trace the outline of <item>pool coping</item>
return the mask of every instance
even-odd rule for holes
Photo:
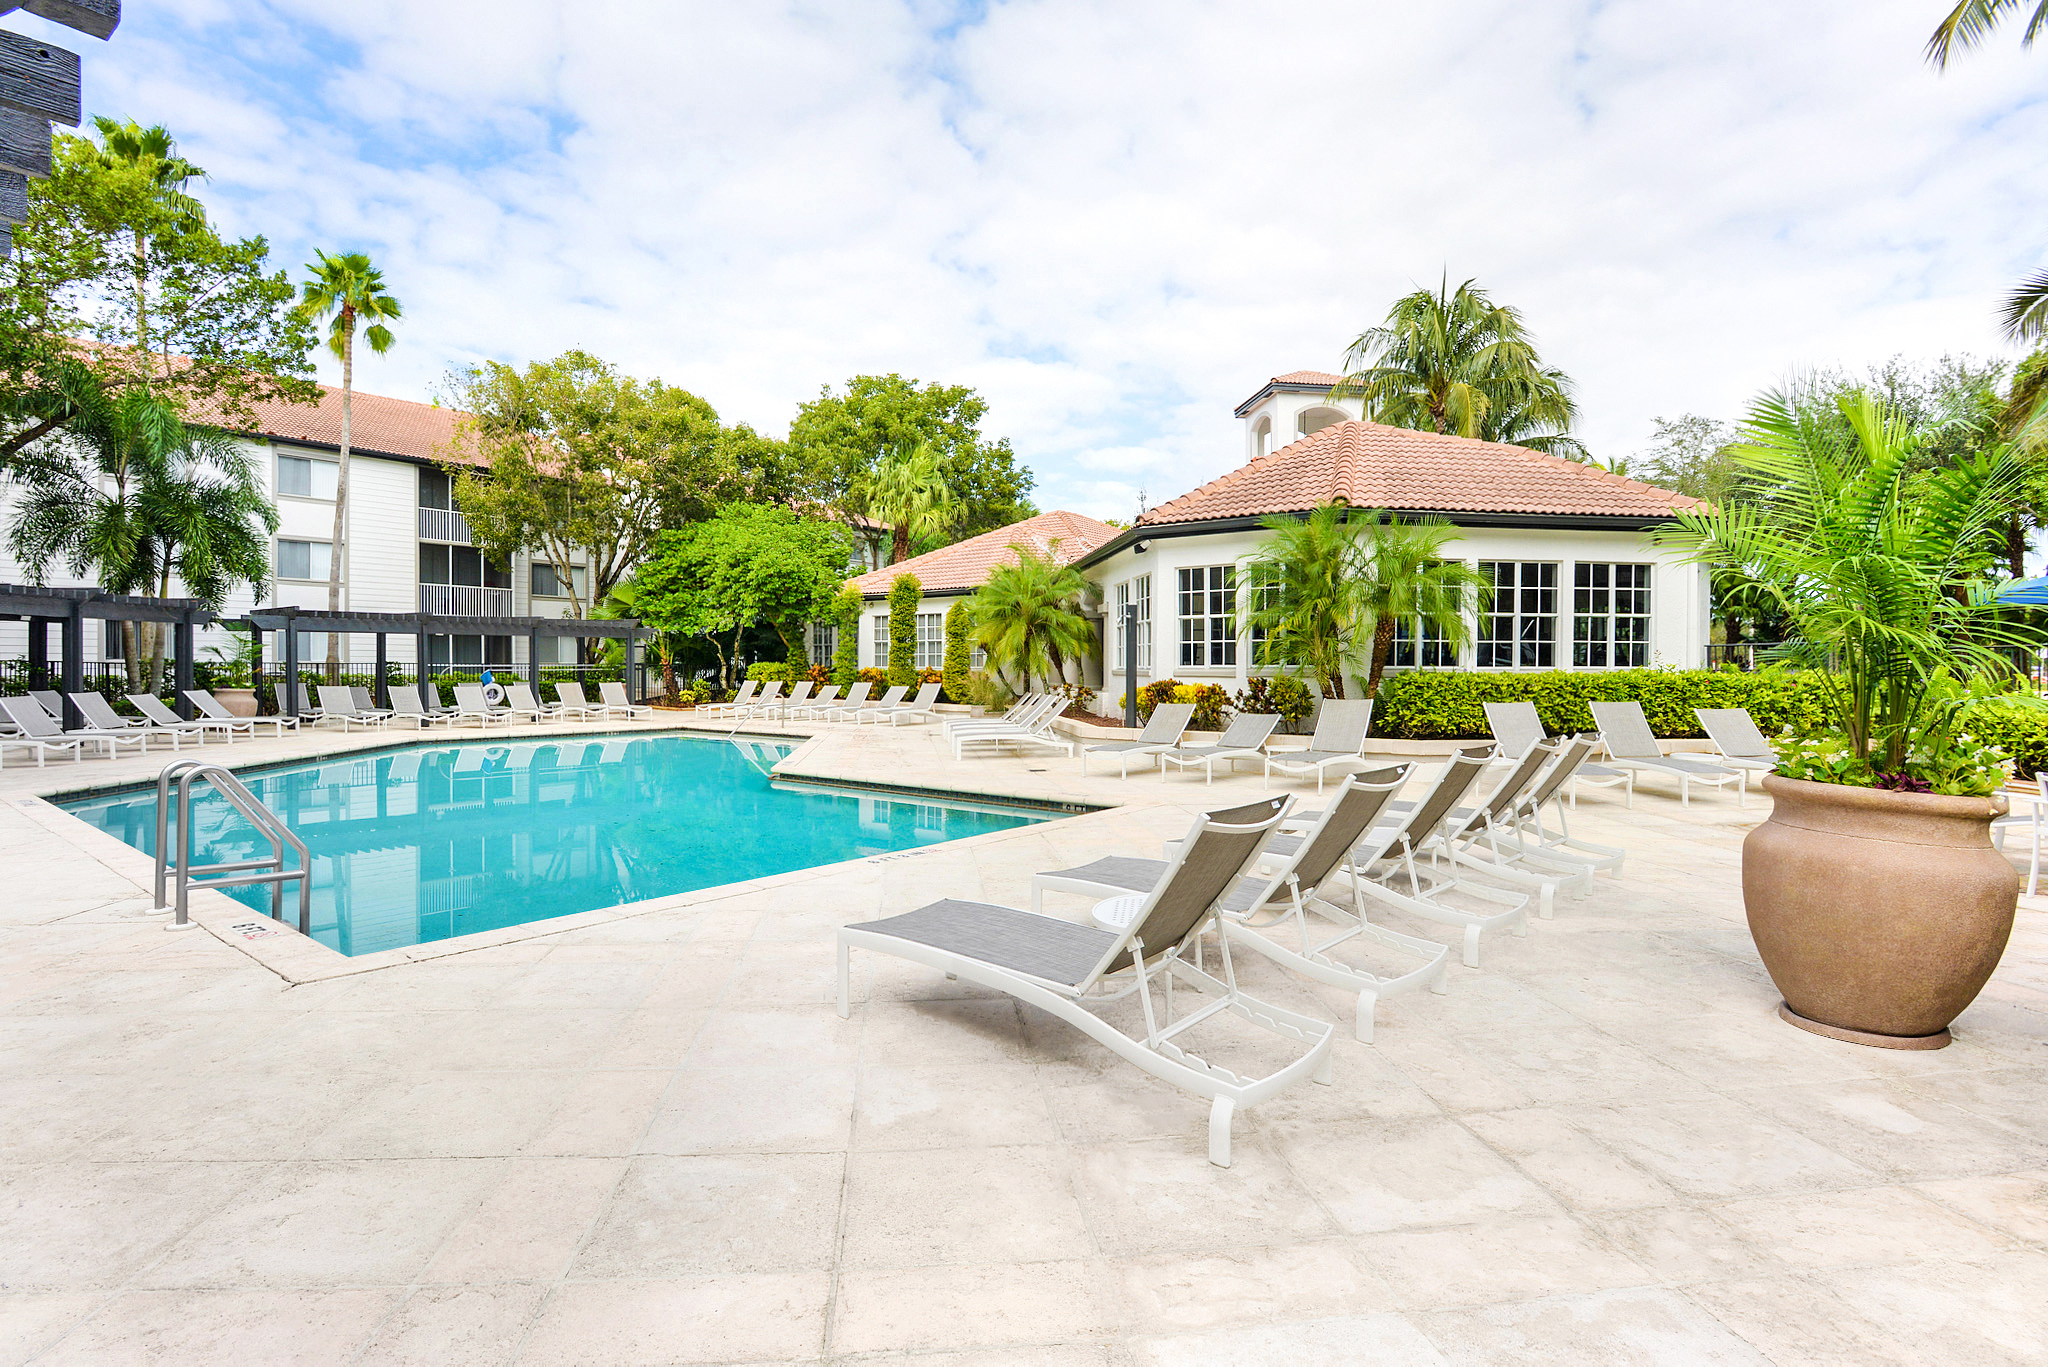
[[[838,869],[912,857],[927,849],[952,849],[1015,838],[1034,829],[1030,825],[911,849],[811,866],[750,879],[352,957],[299,933],[290,919],[279,923],[213,889],[194,889],[187,905],[192,928],[211,934],[292,985],[331,980],[566,934],[616,921],[738,898],[786,883],[801,883]],[[771,768],[771,778],[823,787],[862,788],[899,797],[949,797],[1061,812],[1071,820],[1111,814],[1123,803],[1061,803],[1041,798],[950,789],[912,788],[782,772],[820,747],[828,734],[761,731],[710,732],[696,727],[669,727],[567,733],[566,739],[692,734],[720,740],[736,734],[759,740],[799,741],[791,753]],[[148,792],[152,784],[128,782],[16,798],[16,805],[51,832],[137,885],[142,902],[153,902],[155,858],[94,827],[57,804],[117,793]],[[237,773],[254,773],[410,748],[420,740],[350,747],[230,768]],[[137,908],[128,912],[138,924],[153,921],[167,926],[171,913]],[[548,732],[504,738],[513,741],[547,743]]]

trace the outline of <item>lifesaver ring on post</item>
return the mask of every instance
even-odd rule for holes
[[[486,703],[492,706],[497,706],[505,701],[506,695],[504,688],[496,683],[490,683],[483,686],[483,696]]]

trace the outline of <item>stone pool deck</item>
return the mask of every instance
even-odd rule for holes
[[[1488,936],[1481,970],[1453,967],[1449,992],[1384,1002],[1376,1046],[1350,1039],[1348,1000],[1241,961],[1249,991],[1339,1022],[1333,1087],[1305,1087],[1240,1116],[1232,1169],[1205,1161],[1206,1110],[1033,1009],[899,962],[858,954],[852,1020],[832,1011],[833,928],[954,894],[1026,904],[1030,874],[1117,852],[1149,853],[1203,809],[1267,791],[1262,778],[1087,778],[1056,756],[952,762],[934,728],[831,727],[788,765],[807,776],[1117,805],[1114,810],[522,930],[516,937],[368,966],[307,945],[267,965],[229,932],[220,906],[182,936],[145,917],[147,864],[43,802],[52,793],[151,777],[170,755],[0,770],[0,1363],[633,1363],[1203,1364],[2040,1362],[2048,1352],[2048,902],[2028,898],[2002,968],[1945,1051],[1903,1054],[1831,1042],[1785,1026],[1742,923],[1739,844],[1768,802],[1591,794],[1577,812],[1586,836],[1630,848],[1627,869],[1518,938]],[[206,747],[207,756],[257,764],[411,740],[358,733]],[[1047,909],[1081,917],[1084,900],[1054,896]]]

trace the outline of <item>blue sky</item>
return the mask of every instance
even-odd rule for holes
[[[424,399],[446,371],[486,356],[518,363],[577,346],[705,395],[728,418],[780,433],[800,400],[855,373],[890,370],[977,387],[1040,482],[1040,505],[1128,516],[1141,485],[1157,503],[1237,463],[1243,450],[1232,407],[1275,372],[1337,365],[1347,341],[1414,285],[1470,275],[1525,312],[1549,358],[1578,379],[1588,442],[1600,456],[1640,451],[1658,415],[1736,416],[1747,397],[1799,368],[2000,350],[1994,305],[2013,279],[2042,265],[2047,54],[2021,54],[2016,30],[1937,77],[1918,56],[1940,3],[1527,4],[909,3],[406,3],[401,0],[148,0],[103,45],[18,13],[6,21],[84,52],[88,110],[167,124],[212,178],[205,197],[233,230],[264,233],[294,273],[315,247],[372,252],[408,308],[394,352],[361,368],[364,389]]]

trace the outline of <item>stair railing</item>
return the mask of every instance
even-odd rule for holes
[[[161,771],[157,783],[154,893],[157,912],[174,910],[166,895],[171,878],[175,876],[175,918],[165,928],[175,930],[190,928],[188,904],[190,888],[212,889],[261,884],[271,885],[271,918],[283,920],[283,883],[294,880],[298,883],[298,930],[310,936],[311,864],[306,845],[226,767],[205,760],[175,760]],[[192,862],[191,788],[195,782],[208,782],[270,843],[272,852],[268,858],[194,866]],[[176,783],[178,856],[172,860],[168,829],[172,783]],[[297,855],[297,867],[288,867],[285,858],[287,850]]]

